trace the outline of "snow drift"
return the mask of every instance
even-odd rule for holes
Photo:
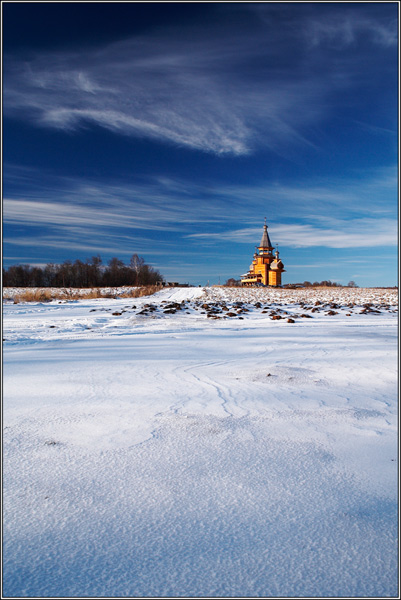
[[[4,305],[4,595],[10,597],[89,597],[289,597],[389,597],[397,596],[397,290],[346,289],[294,290],[186,288],[162,291],[148,298],[92,299]]]

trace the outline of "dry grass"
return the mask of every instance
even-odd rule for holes
[[[32,290],[26,289],[14,296],[14,304],[17,304],[21,302],[50,302],[53,298],[50,290]]]
[[[152,295],[161,289],[160,286],[159,286],[153,285],[155,286],[147,286],[138,288],[134,288],[126,292],[119,294],[119,297],[126,298],[138,298],[140,297]]]
[[[106,298],[136,298],[151,295],[160,290],[160,286],[146,286],[138,288],[98,288],[84,289],[62,288],[24,288],[20,289],[16,288],[9,292],[5,291],[2,297],[13,300],[15,305],[21,302],[50,302],[53,300],[62,300],[69,301],[83,299]]]

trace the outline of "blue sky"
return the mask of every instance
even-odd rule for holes
[[[197,284],[218,283],[247,271],[267,217],[271,242],[278,245],[285,268],[283,283],[329,279],[346,285],[352,279],[360,286],[391,286],[397,284],[398,154],[398,2],[115,3],[33,3],[3,2],[3,266],[84,260],[100,253],[105,264],[114,255],[126,261],[135,252],[160,271],[166,280]]]

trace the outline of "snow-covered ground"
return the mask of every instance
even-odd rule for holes
[[[162,290],[152,297],[4,304],[4,544],[3,595],[11,597],[397,597],[397,570],[397,290],[365,289],[270,290],[266,289],[184,288]]]

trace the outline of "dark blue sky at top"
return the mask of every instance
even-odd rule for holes
[[[160,270],[166,279],[198,284],[215,283],[246,272],[260,238],[266,215],[273,244],[278,243],[285,267],[284,282],[329,279],[347,284],[352,278],[361,286],[395,285],[397,264],[398,2],[347,3],[216,3],[102,3],[4,2],[3,9],[3,249],[5,266],[18,263],[42,264],[89,258],[99,253],[106,263],[113,255],[128,261],[135,251]]]

